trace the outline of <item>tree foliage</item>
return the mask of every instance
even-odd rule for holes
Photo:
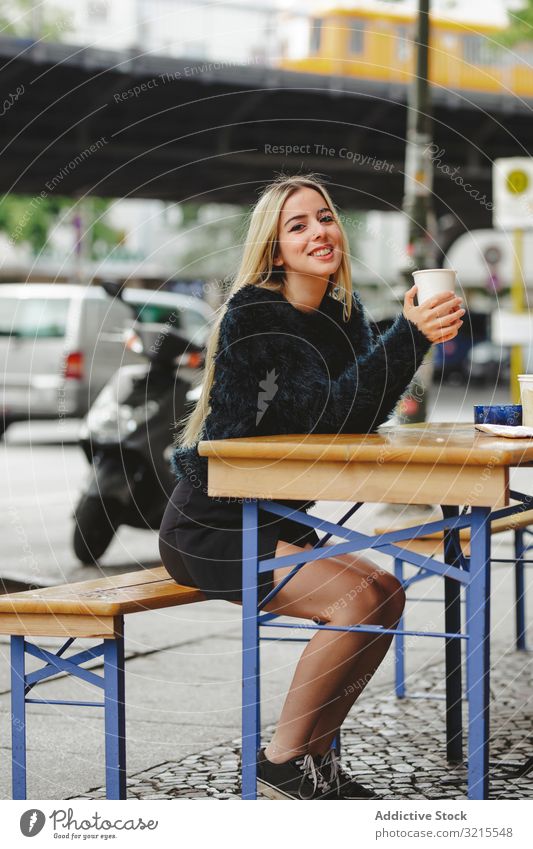
[[[44,7],[42,0],[0,0],[0,35],[4,37],[29,38],[59,41],[71,28],[71,20],[64,12],[49,6]]]
[[[498,38],[499,42],[506,46],[512,46],[518,43],[533,39],[533,0],[524,0],[524,6],[518,11],[512,11],[508,10],[509,21],[509,25]]]
[[[76,212],[76,202],[71,198],[63,196],[38,196],[10,194],[0,197],[0,230],[15,244],[28,243],[36,255],[46,249],[50,232],[63,220],[72,220]],[[85,237],[88,241],[88,255],[92,258],[100,258],[103,253],[119,244],[123,238],[123,231],[111,227],[105,220],[105,213],[111,203],[108,199],[91,197],[83,200],[84,208],[84,223],[87,230]],[[75,237],[73,224],[73,241]]]

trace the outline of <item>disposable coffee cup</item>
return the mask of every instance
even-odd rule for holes
[[[522,407],[522,424],[527,427],[533,427],[533,374],[524,374],[522,375],[518,375]]]
[[[428,269],[413,272],[414,281],[417,287],[417,297],[419,305],[430,298],[445,292],[455,292],[456,284],[456,272],[451,269]]]

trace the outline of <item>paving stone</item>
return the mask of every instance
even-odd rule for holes
[[[448,766],[445,755],[445,703],[441,701],[406,698],[397,703],[389,688],[366,695],[345,722],[342,737],[342,761],[362,782],[372,786],[382,799],[464,799],[466,795],[466,766]],[[503,662],[495,664],[492,676],[494,697],[491,706],[491,799],[516,799],[533,798],[533,770],[524,775],[531,752],[531,734],[533,726],[533,711],[530,700],[533,684],[533,656],[507,651]],[[240,739],[235,739],[174,762],[169,761],[128,778],[128,795],[139,799],[193,799],[236,800],[240,798]],[[443,692],[443,665],[439,663],[424,669],[425,686],[430,693]],[[89,794],[72,798],[105,799],[105,788],[97,788]],[[263,739],[268,740],[274,727],[268,727],[263,730]],[[361,727],[369,731],[361,737]],[[390,723],[395,722],[392,735]],[[465,728],[467,716],[465,704]]]

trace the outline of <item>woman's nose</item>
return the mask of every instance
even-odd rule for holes
[[[317,240],[322,237],[327,233],[327,228],[325,223],[320,222],[316,222],[313,232],[313,239]]]

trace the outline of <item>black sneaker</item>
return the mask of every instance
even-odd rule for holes
[[[271,799],[292,800],[306,800],[327,798],[331,789],[319,771],[312,756],[308,754],[299,756],[281,764],[273,763],[266,758],[264,749],[260,749],[257,758],[257,785],[264,795]]]
[[[347,769],[343,767],[334,750],[330,749],[326,754],[315,759],[315,763],[322,777],[331,788],[331,793],[338,799],[374,799],[379,798],[373,791],[358,783]]]

